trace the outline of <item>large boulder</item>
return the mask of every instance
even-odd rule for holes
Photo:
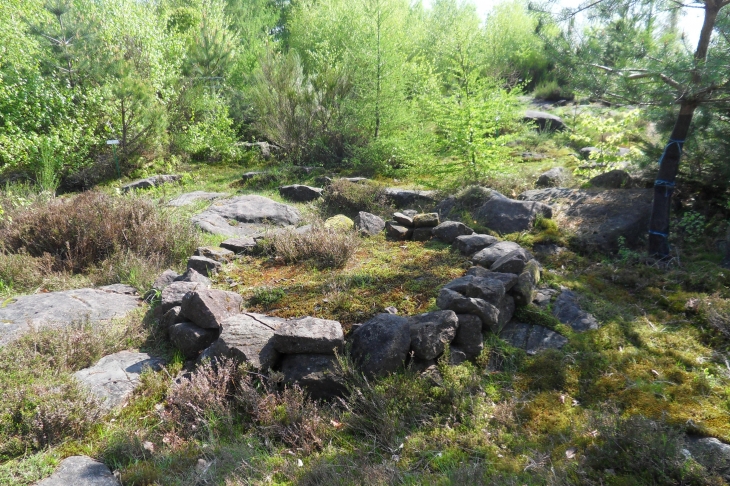
[[[412,217],[407,215],[400,212],[395,212],[393,216],[394,221],[400,225],[411,228],[414,227],[413,221]]]
[[[482,324],[481,320],[476,316],[468,314],[458,314],[458,327],[452,345],[457,347],[464,352],[468,360],[477,356],[483,351],[483,343]]]
[[[205,355],[212,358],[219,357],[228,357],[248,364],[258,370],[265,371],[274,366],[279,356],[273,345],[273,339],[275,331],[284,321],[283,319],[252,313],[247,313],[230,316],[222,322],[222,330],[218,339],[205,351]]]
[[[207,276],[217,273],[222,268],[222,264],[218,261],[204,256],[193,256],[188,259],[187,266],[188,269],[192,269],[202,275]]]
[[[533,259],[526,264],[521,274],[519,275],[517,283],[512,291],[512,294],[517,304],[521,306],[525,306],[533,302],[536,296],[536,287],[540,280],[540,266],[538,262]]]
[[[533,259],[532,253],[522,248],[519,248],[503,256],[493,263],[490,268],[493,272],[517,274],[516,275],[521,274],[527,263],[529,261]]]
[[[323,189],[299,184],[283,186],[279,187],[279,194],[283,197],[292,201],[299,202],[307,202],[315,200],[322,196]]]
[[[407,240],[411,238],[413,233],[413,229],[411,228],[400,225],[393,221],[389,221],[385,223],[385,230],[387,237],[396,240]]]
[[[194,252],[194,256],[198,256],[203,257],[223,263],[227,263],[231,261],[235,254],[233,251],[220,247],[207,246],[203,247],[198,247]]]
[[[420,241],[422,242],[431,240],[433,236],[433,227],[421,227],[419,228],[413,228],[412,239],[414,241]]]
[[[361,211],[354,219],[355,227],[360,234],[371,236],[377,235],[385,229],[385,221],[378,216],[370,213]]]
[[[617,250],[619,238],[623,237],[628,246],[637,246],[647,232],[653,197],[653,189],[616,189],[610,190],[588,189],[568,189],[550,188],[527,191],[518,196],[521,200],[543,202],[551,205],[555,211],[555,220],[562,227],[574,234],[572,244],[579,249],[587,251],[612,252]]]
[[[166,331],[175,324],[186,322],[187,319],[185,317],[182,313],[182,308],[179,306],[175,306],[163,314],[160,320],[160,328]]]
[[[200,191],[193,191],[195,192],[186,193],[176,197],[169,202],[167,206],[178,207],[186,206],[198,201],[210,201],[221,198],[226,196],[228,194],[222,193]]]
[[[491,195],[474,213],[474,218],[478,223],[502,234],[506,234],[530,230],[538,216],[548,218],[552,218],[552,208],[546,204],[533,201],[522,201],[510,199],[495,191],[491,191]]]
[[[410,327],[411,345],[411,350],[416,358],[424,360],[434,359],[443,353],[445,346],[454,340],[459,324],[459,319],[453,311],[447,310],[427,313],[409,317],[408,322]]]
[[[221,248],[229,250],[236,254],[245,253],[252,253],[257,245],[256,240],[251,237],[243,237],[239,238],[230,238],[224,241],[220,244]]]
[[[596,176],[590,179],[591,186],[598,188],[615,189],[630,188],[634,186],[634,183],[629,173],[621,169],[616,169]]]
[[[344,335],[341,324],[337,321],[308,317],[303,317],[298,319],[290,319],[281,324],[275,332],[273,343],[276,350],[283,354],[334,354],[335,350],[340,351],[344,348]]]
[[[535,184],[536,187],[558,187],[562,186],[570,180],[571,172],[567,169],[563,167],[555,167],[541,174],[538,178]]]
[[[427,206],[434,204],[436,191],[412,190],[397,188],[387,188],[383,190],[388,201],[398,208]]]
[[[470,235],[474,233],[473,229],[460,222],[454,221],[445,221],[432,229],[432,233],[435,238],[450,244],[455,241],[457,237],[465,235]]]
[[[567,128],[562,119],[555,115],[541,111],[527,110],[524,114],[523,119],[525,122],[534,123],[539,130],[551,132],[558,131],[562,131]]]
[[[475,253],[472,257],[473,262],[486,268],[490,268],[499,259],[512,252],[523,248],[518,244],[510,241],[501,241]]]
[[[171,325],[168,329],[168,333],[170,340],[182,353],[187,358],[195,358],[204,350],[210,346],[219,336],[219,329],[204,329],[190,322],[181,322]]]
[[[545,349],[560,349],[568,342],[567,338],[543,326],[526,324],[515,322],[511,322],[501,332],[500,337],[515,347],[524,349],[528,354],[533,355]]]
[[[342,214],[338,214],[329,218],[325,221],[323,226],[328,229],[335,231],[345,232],[354,229],[354,224],[353,220]]]
[[[353,359],[363,373],[370,376],[382,376],[398,370],[402,367],[409,351],[411,338],[409,321],[403,317],[392,314],[378,314],[373,318],[359,326],[352,335],[352,345],[351,352]]]
[[[304,389],[315,399],[331,399],[346,394],[346,387],[339,371],[339,367],[336,357],[330,354],[294,354],[283,357],[281,365],[281,371],[284,376],[284,382],[291,385],[298,385]]]
[[[601,326],[593,315],[584,311],[581,307],[576,293],[567,289],[563,289],[561,293],[553,304],[553,314],[561,323],[569,325],[574,330],[579,332],[598,329]]]
[[[420,213],[413,216],[413,224],[415,228],[428,228],[435,227],[439,225],[440,221],[438,213]]]
[[[463,235],[459,236],[454,240],[453,245],[456,249],[464,255],[469,256],[474,254],[481,250],[490,246],[498,242],[497,238],[490,235],[480,234],[471,234],[469,235]]]
[[[499,279],[490,278],[488,275],[484,277],[472,277],[466,286],[464,295],[484,300],[496,306],[499,306],[500,302],[505,298],[506,292],[504,285]]]
[[[209,285],[205,283],[193,282],[176,281],[166,287],[161,294],[161,313],[165,313],[174,307],[178,306],[182,306],[183,298],[187,293],[192,291],[208,289]]]
[[[106,465],[87,456],[71,456],[63,460],[53,474],[49,477],[37,483],[36,486],[121,486],[120,482],[112,473]]]
[[[196,271],[195,269],[188,267],[184,273],[175,278],[175,282],[182,282],[197,283],[202,284],[204,288],[210,288],[212,283],[210,279]]]
[[[183,177],[180,175],[155,175],[147,178],[136,180],[121,187],[121,191],[124,193],[135,190],[147,189],[180,180]]]
[[[685,449],[695,460],[709,469],[716,471],[722,476],[725,481],[730,481],[730,445],[723,442],[713,437],[707,437],[687,436],[684,441]]]
[[[445,310],[452,310],[459,314],[472,314],[478,316],[481,320],[483,324],[483,329],[490,330],[498,334],[499,330],[499,309],[492,304],[482,299],[467,297],[455,291],[446,288],[442,288],[439,293],[436,302],[438,308]]]
[[[181,302],[182,314],[188,319],[203,329],[219,329],[222,323],[227,317],[239,313],[243,299],[238,293],[220,290],[204,289],[191,291],[185,294]]]
[[[208,209],[193,217],[193,222],[202,229],[210,233],[233,237],[253,236],[260,233],[265,229],[265,225],[286,226],[295,225],[300,221],[301,217],[298,210],[290,206],[276,202],[266,197],[255,195],[243,195],[218,201],[212,204]]]
[[[152,289],[157,291],[161,291],[176,280],[180,275],[176,272],[170,269],[168,269],[161,274],[157,277],[152,285]]]
[[[483,277],[498,280],[504,285],[505,291],[509,292],[518,282],[518,276],[510,273],[506,273],[494,272],[480,266],[473,266],[467,270],[466,276]]]

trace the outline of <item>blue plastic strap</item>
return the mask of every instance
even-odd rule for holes
[[[649,229],[648,233],[651,234],[663,237],[664,238],[668,238],[668,234],[656,231],[650,230]]]
[[[676,144],[679,150],[680,154],[681,156],[681,154],[685,140],[674,139],[670,138],[669,141],[665,147],[663,152],[659,160],[659,164],[660,166],[662,162],[666,154],[666,153],[670,146]]]
[[[671,190],[675,187],[675,183],[670,181],[658,179],[655,182],[655,187],[665,187],[665,196],[668,197]]]

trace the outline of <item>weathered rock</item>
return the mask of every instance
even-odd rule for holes
[[[274,347],[278,352],[285,354],[316,354],[321,355],[334,354],[335,350],[342,351],[344,344],[344,334],[341,325],[338,321],[307,317],[296,319],[290,319],[281,324],[275,332],[273,341]]]
[[[634,186],[632,178],[627,171],[616,169],[596,176],[590,179],[590,183],[593,187],[611,189],[615,189],[630,188]]]
[[[251,236],[262,232],[268,225],[283,226],[296,225],[301,219],[299,212],[295,208],[258,195],[243,195],[214,202],[208,209],[192,218],[193,222],[203,230],[211,233],[234,237]]]
[[[412,239],[414,241],[428,241],[433,238],[433,234],[432,229],[434,228],[428,227],[424,227],[420,228],[413,228]]]
[[[498,323],[497,328],[501,330],[510,322],[514,315],[516,308],[515,300],[513,296],[507,294],[504,299],[500,303],[498,307],[499,312]]]
[[[599,329],[600,325],[593,315],[582,310],[578,301],[578,294],[564,288],[554,303],[553,308],[553,315],[562,323],[571,326],[577,332]]]
[[[434,212],[435,213],[422,213],[416,214],[413,218],[413,224],[415,228],[429,228],[438,226],[440,223],[439,214]]]
[[[298,385],[308,392],[313,399],[331,399],[339,396],[343,396],[346,392],[344,381],[339,373],[339,367],[336,357],[330,354],[294,354],[283,357],[281,365],[281,370],[284,376],[284,382],[293,385]]]
[[[225,193],[220,193],[200,191],[193,191],[195,192],[186,193],[176,197],[169,202],[167,206],[180,207],[188,205],[198,201],[210,201],[227,196]]]
[[[393,218],[397,224],[410,228],[414,227],[413,223],[413,219],[410,217],[400,212],[397,212],[393,214]]]
[[[450,244],[454,242],[457,237],[464,235],[470,235],[474,233],[474,231],[463,223],[455,221],[445,221],[433,228],[432,233],[435,238]]]
[[[192,268],[187,268],[183,274],[178,276],[175,280],[177,282],[185,282],[198,283],[203,284],[206,288],[210,288],[211,284],[211,280],[207,277],[201,274]]]
[[[152,285],[152,289],[160,291],[162,290],[176,280],[180,275],[176,272],[170,269],[168,269],[161,274],[157,277]]]
[[[497,272],[493,272],[483,267],[475,266],[468,269],[466,275],[469,275],[477,277],[482,277],[499,280],[504,286],[506,291],[509,292],[516,284],[518,280],[518,276],[514,274],[503,273]]]
[[[483,348],[482,322],[477,316],[466,314],[457,314],[458,326],[455,337],[452,343],[452,347],[455,346],[462,350],[469,359],[476,357],[482,352]]]
[[[548,218],[552,218],[552,208],[545,204],[533,201],[523,201],[510,199],[495,191],[491,191],[490,197],[474,212],[473,216],[478,223],[502,234],[506,234],[530,230],[538,216]]]
[[[537,289],[533,299],[533,303],[542,309],[547,309],[549,306],[552,300],[559,292],[559,291],[552,289],[547,288],[545,289]]]
[[[187,319],[185,317],[182,313],[182,308],[179,306],[175,306],[165,312],[160,320],[160,327],[166,331],[172,326],[177,323],[186,322]]]
[[[164,360],[152,357],[148,354],[130,351],[121,351],[104,357],[92,366],[81,370],[74,373],[74,377],[78,380],[102,401],[102,405],[107,409],[112,409],[122,404],[132,393],[138,384],[141,373],[147,368],[158,370],[164,364]]]
[[[278,152],[282,148],[274,144],[271,144],[265,141],[259,141],[257,142],[245,142],[241,143],[241,146],[254,149],[258,151],[264,159],[269,159],[272,155],[273,152]]]
[[[391,314],[379,314],[370,320],[364,323],[353,333],[351,353],[353,359],[363,373],[370,376],[382,376],[395,371],[402,367],[410,347],[410,326],[406,318]]]
[[[452,310],[459,314],[472,314],[477,316],[482,320],[483,328],[499,332],[499,310],[493,305],[481,299],[466,297],[455,291],[443,287],[440,291],[436,301],[437,306],[441,309],[448,310]]]
[[[36,486],[121,486],[121,484],[106,465],[87,456],[71,456],[63,460],[53,474],[49,477],[37,483]]]
[[[136,288],[126,284],[117,283],[103,286],[97,288],[105,292],[118,294],[123,295],[137,296],[138,294]]]
[[[511,322],[502,331],[500,337],[515,347],[523,349],[529,354],[533,355],[545,349],[560,349],[568,342],[567,338],[549,329],[542,326]]]
[[[522,273],[519,275],[518,282],[512,290],[516,305],[525,306],[533,302],[536,295],[536,286],[540,280],[540,264],[534,259],[528,262],[525,266]]]
[[[527,110],[523,117],[524,121],[529,122],[533,122],[540,131],[549,131],[547,132],[561,131],[566,130],[566,126],[560,117],[544,112],[532,110]]]
[[[504,285],[500,280],[488,277],[471,277],[471,280],[467,283],[464,295],[468,297],[478,298],[486,301],[497,307],[503,298],[504,299],[506,292]]]
[[[437,363],[435,359],[424,360],[413,357],[408,364],[408,369],[415,373],[420,374],[424,373],[428,369],[432,366],[436,367]]]
[[[571,172],[567,169],[563,167],[555,167],[541,174],[538,178],[535,184],[536,187],[558,187],[562,186],[570,180]]]
[[[354,221],[356,229],[363,235],[373,236],[378,234],[384,230],[385,226],[385,221],[378,216],[370,213],[361,211],[359,212]]]
[[[253,253],[256,247],[256,240],[251,237],[244,237],[240,238],[231,238],[224,241],[220,244],[221,248],[229,250],[237,254],[244,253]]]
[[[386,197],[395,207],[400,208],[412,206],[426,206],[434,204],[435,191],[408,190],[397,188],[387,188],[383,191]]]
[[[222,267],[221,263],[213,259],[201,256],[193,256],[188,259],[187,266],[188,269],[192,269],[201,274],[205,276],[217,273]]]
[[[340,231],[349,231],[354,228],[354,224],[353,220],[342,214],[339,214],[334,216],[327,219],[324,223],[324,227],[330,229]]]
[[[704,437],[688,436],[684,441],[685,448],[695,460],[710,470],[716,471],[722,476],[725,481],[730,481],[730,446],[713,437]]]
[[[183,297],[189,292],[197,290],[202,290],[210,287],[204,283],[175,281],[162,291],[161,298],[161,310],[163,314],[172,308],[178,306],[182,306]]]
[[[527,262],[533,259],[532,253],[522,248],[518,248],[520,249],[514,250],[500,258],[491,265],[490,270],[502,273],[510,273],[518,275],[521,274]]]
[[[0,308],[0,346],[7,344],[30,330],[51,327],[61,328],[77,323],[88,322],[95,323],[123,317],[140,305],[138,296],[89,288],[58,292],[42,293],[18,297],[7,301]]]
[[[333,181],[334,180],[330,177],[326,176],[319,176],[314,179],[314,183],[318,186],[321,187],[327,187],[331,185]]]
[[[264,171],[250,171],[243,174],[242,175],[242,179],[245,183],[253,179],[258,177],[262,177],[270,175],[268,172]]]
[[[219,329],[204,329],[191,322],[183,322],[172,325],[168,330],[170,340],[183,354],[187,359],[196,358],[198,354],[210,346],[218,337],[219,333]]]
[[[252,313],[232,315],[222,322],[222,330],[220,336],[204,353],[212,357],[227,357],[249,364],[258,370],[265,371],[274,366],[279,356],[273,345],[274,332],[284,321],[283,319]]]
[[[469,256],[500,241],[495,237],[489,235],[479,234],[471,234],[469,235],[463,235],[459,236],[454,240],[453,245],[458,251],[464,255]]]
[[[618,189],[612,190],[584,189],[565,189],[551,188],[523,192],[519,199],[539,201],[551,204],[556,212],[555,221],[562,227],[574,234],[573,243],[578,249],[589,251],[612,252],[617,250],[619,237],[624,237],[627,245],[632,246],[638,245],[647,232],[653,196],[653,189]]]
[[[519,244],[509,241],[500,241],[478,252],[472,256],[472,261],[476,264],[489,268],[498,260],[511,252],[521,249]]]
[[[409,317],[408,318],[411,339],[410,344],[411,350],[417,358],[424,360],[434,359],[443,353],[445,346],[455,339],[457,329],[459,325],[459,321],[456,314],[453,311],[447,310],[427,313]]]
[[[460,347],[456,346],[451,346],[450,351],[450,357],[449,364],[453,366],[459,365],[467,361],[470,357]]]
[[[322,196],[323,189],[299,184],[295,184],[293,185],[283,186],[279,187],[279,194],[285,198],[297,202],[307,202],[315,200]]]
[[[401,211],[399,211],[403,214],[411,219],[420,213],[417,210],[413,209],[404,209]]]
[[[194,252],[194,256],[198,256],[207,258],[222,263],[227,263],[231,261],[235,255],[233,251],[227,249],[214,247],[198,247]]]
[[[146,189],[177,181],[181,179],[182,175],[159,175],[137,180],[136,180],[121,187],[121,191],[124,193],[134,190]]]
[[[388,306],[383,309],[385,313],[394,314],[398,314],[398,311],[396,307],[392,306]]]
[[[407,240],[411,238],[413,232],[412,228],[408,228],[397,224],[394,222],[389,221],[385,223],[385,227],[386,235],[390,238],[397,240]]]
[[[434,210],[439,216],[440,220],[445,220],[449,216],[451,212],[457,204],[457,200],[455,196],[450,196],[437,204]]]
[[[364,183],[369,181],[369,179],[365,177],[344,177],[346,178],[342,178],[342,179],[352,183]]]
[[[183,315],[198,326],[205,329],[216,329],[220,328],[222,321],[232,315],[239,313],[242,302],[242,298],[238,293],[219,290],[214,290],[207,289],[203,290],[196,290],[189,292],[183,297],[181,305]]]

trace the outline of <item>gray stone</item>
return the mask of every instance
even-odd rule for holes
[[[352,183],[364,183],[369,181],[369,179],[364,177],[344,177],[346,178],[342,178],[342,179]]]
[[[440,220],[445,220],[449,216],[451,212],[457,204],[457,200],[455,196],[450,196],[437,204],[434,210],[439,216]]]
[[[408,364],[408,369],[417,374],[422,374],[432,366],[436,367],[437,363],[435,359],[424,360],[413,357]]]
[[[631,176],[625,171],[620,169],[616,169],[596,176],[590,179],[590,183],[593,187],[611,189],[618,189],[635,187]]]
[[[522,273],[519,275],[518,282],[512,290],[516,305],[525,306],[533,302],[535,295],[535,289],[540,280],[540,264],[534,259],[528,262],[525,266]]]
[[[98,287],[98,289],[105,292],[114,293],[124,295],[138,296],[136,288],[126,284],[116,283],[118,284],[114,284]]]
[[[491,191],[491,195],[474,213],[474,218],[478,223],[487,227],[494,231],[504,234],[526,231],[532,228],[537,217],[552,218],[552,208],[545,204],[533,201],[523,201],[510,199],[495,191]]]
[[[435,191],[410,190],[397,188],[387,188],[383,191],[386,197],[395,207],[400,208],[412,206],[426,206],[434,204]]]
[[[88,288],[57,292],[42,293],[9,299],[0,307],[0,346],[8,344],[30,330],[53,327],[62,328],[77,323],[88,322],[95,323],[123,317],[139,306],[140,301],[137,296]]]
[[[286,320],[276,331],[273,341],[275,349],[282,354],[317,354],[321,355],[334,354],[335,350],[342,351],[344,344],[344,335],[341,324],[337,321],[308,317]]]
[[[183,274],[178,276],[175,280],[177,282],[185,282],[198,283],[203,284],[206,288],[210,288],[211,284],[211,280],[207,277],[202,275],[193,268],[187,268]]]
[[[283,186],[279,187],[279,194],[285,198],[297,202],[307,202],[315,200],[322,196],[323,189],[299,184],[295,184],[293,185]]]
[[[396,371],[403,366],[410,347],[410,326],[406,318],[391,314],[379,314],[361,325],[352,335],[352,343],[351,354],[354,361],[362,372],[369,376],[382,376]]]
[[[442,287],[437,298],[436,303],[440,309],[451,310],[459,314],[472,314],[478,316],[482,321],[483,325],[483,329],[488,329],[498,333],[499,329],[499,310],[493,305],[481,299],[466,297],[455,291]]]
[[[408,318],[411,340],[410,344],[411,350],[417,358],[424,360],[434,359],[443,353],[445,346],[455,339],[457,329],[459,325],[459,321],[456,314],[453,311],[447,310],[427,313],[409,317]]]
[[[483,249],[488,247],[500,241],[495,237],[489,235],[479,234],[471,234],[469,235],[461,235],[456,238],[453,243],[454,247],[462,254],[468,256],[472,255]]]
[[[497,329],[502,329],[510,322],[514,315],[516,308],[515,300],[513,296],[507,294],[504,299],[500,303],[498,306],[499,313]]]
[[[72,456],[64,459],[54,473],[49,477],[37,483],[36,486],[121,486],[119,480],[114,476],[106,465],[91,458],[86,456]]]
[[[245,142],[241,143],[241,146],[254,149],[258,151],[262,157],[266,160],[270,159],[272,155],[272,152],[278,152],[282,148],[274,144],[271,144],[265,141],[259,141],[257,142]]]
[[[323,187],[327,187],[331,185],[333,181],[334,180],[330,177],[326,176],[319,176],[314,179],[314,183],[318,186]]]
[[[202,275],[206,276],[217,273],[222,267],[221,263],[213,259],[201,256],[193,256],[188,259],[187,266],[188,269],[192,269],[201,274]]]
[[[183,297],[181,305],[183,315],[198,326],[205,329],[216,329],[220,328],[222,321],[232,315],[239,313],[242,302],[242,298],[238,293],[219,290],[204,289],[189,292]]]
[[[397,224],[410,228],[414,226],[412,218],[400,212],[397,212],[393,214],[393,218]]]
[[[176,280],[180,275],[176,272],[170,269],[168,269],[161,274],[157,277],[152,285],[152,289],[160,291],[162,290]]]
[[[360,211],[354,220],[355,227],[360,234],[371,236],[375,236],[384,230],[385,226],[385,221],[378,216],[367,212]]]
[[[200,191],[193,191],[195,192],[186,193],[176,197],[169,202],[167,206],[178,207],[189,205],[197,201],[210,201],[227,196],[225,193],[220,193]]]
[[[564,289],[553,304],[553,315],[562,323],[571,326],[574,330],[579,332],[598,329],[600,325],[593,315],[582,310],[578,301],[578,295],[570,290]]]
[[[416,217],[415,216],[420,213],[417,210],[413,209],[405,209],[399,212],[401,212],[401,213],[410,218]]]
[[[237,254],[244,253],[253,253],[256,247],[256,240],[251,237],[243,237],[239,238],[230,238],[224,241],[220,244],[221,248],[229,250]]]
[[[266,225],[283,226],[295,225],[300,221],[301,217],[297,209],[285,204],[278,203],[268,198],[256,195],[243,195],[214,202],[208,209],[193,217],[193,222],[203,230],[211,233],[234,237],[251,236],[261,233],[266,229]]]
[[[308,392],[313,399],[331,399],[345,395],[347,390],[340,372],[336,357],[330,354],[293,354],[283,357],[281,365],[281,370],[284,376],[284,382],[291,385],[298,385]]]
[[[398,314],[397,308],[396,308],[393,306],[389,306],[383,309],[385,313],[394,314]]]
[[[413,217],[413,224],[415,228],[429,228],[438,226],[440,223],[440,219],[438,213],[420,213],[414,216]]]
[[[519,244],[509,241],[501,241],[475,253],[472,257],[473,262],[484,267],[489,268],[499,259],[513,251],[521,249]]]
[[[526,110],[522,119],[526,122],[530,122],[534,123],[539,131],[546,131],[548,132],[561,131],[568,129],[560,117],[545,112],[532,110]]]
[[[555,167],[541,174],[538,178],[535,184],[536,187],[558,187],[562,186],[570,180],[571,172],[567,169],[563,167]]]
[[[147,189],[180,180],[183,177],[180,175],[159,175],[137,180],[136,180],[121,187],[121,191],[124,193],[135,190]]]
[[[493,272],[483,267],[475,266],[467,270],[467,275],[471,275],[477,277],[482,277],[499,280],[504,286],[506,291],[508,292],[517,284],[518,276],[514,274],[503,273],[497,272]]]
[[[74,377],[78,380],[102,401],[102,405],[109,410],[118,406],[125,402],[139,383],[139,377],[146,368],[157,370],[164,364],[164,360],[152,357],[145,353],[129,351],[121,351],[104,357],[91,367],[83,369],[74,373]]]
[[[687,450],[694,459],[711,471],[716,471],[722,476],[725,481],[730,481],[730,446],[713,437],[705,437],[687,436],[684,442]]]
[[[194,252],[194,256],[198,256],[203,257],[214,260],[221,263],[227,263],[231,261],[235,255],[233,251],[227,249],[214,247],[198,247]]]
[[[389,221],[385,223],[385,227],[386,235],[390,238],[397,240],[407,240],[411,238],[413,232],[412,228],[405,227],[400,225],[396,224],[396,222]]]
[[[454,221],[446,221],[433,228],[432,232],[434,237],[438,238],[440,240],[450,244],[454,242],[457,237],[464,235],[470,235],[474,233],[474,231],[463,223]]]
[[[283,319],[252,313],[232,315],[223,321],[221,335],[204,353],[211,357],[228,357],[248,364],[261,371],[266,371],[275,365],[279,355],[273,345],[274,332],[284,321]]]
[[[522,248],[519,248],[501,257],[490,266],[490,270],[495,272],[516,274],[517,275],[521,274],[527,262],[533,259],[532,253]]]
[[[188,359],[196,358],[200,353],[211,345],[218,337],[219,333],[219,329],[204,329],[197,326],[191,322],[180,322],[172,325],[168,330],[170,340],[183,354]]]
[[[483,351],[483,343],[482,324],[481,320],[476,316],[468,314],[457,314],[458,326],[455,337],[451,346],[456,346],[464,352],[469,359],[476,357]]]
[[[504,299],[506,292],[504,285],[499,279],[494,279],[488,276],[484,277],[471,277],[471,280],[467,283],[464,295],[468,297],[478,298],[486,301],[496,306]]]
[[[431,227],[423,227],[419,228],[414,228],[412,235],[412,241],[427,241],[431,240],[433,236],[433,232]]]
[[[549,329],[542,326],[519,323],[513,321],[506,326],[502,331],[500,337],[515,347],[523,349],[529,354],[533,355],[545,349],[560,349],[569,341],[565,337]]]
[[[467,361],[469,357],[464,350],[457,346],[450,346],[450,357],[449,364],[453,366],[459,365]]]
[[[160,327],[166,331],[175,324],[183,322],[187,320],[183,314],[181,306],[175,306],[164,313],[160,321]]]
[[[269,172],[263,171],[250,171],[243,174],[242,175],[242,179],[245,183],[255,178],[265,176],[269,176],[270,174]]]
[[[210,287],[204,283],[175,281],[162,291],[161,298],[161,310],[163,314],[172,308],[178,306],[182,306],[183,297],[189,292],[197,290],[202,290]]]
[[[548,309],[555,295],[559,294],[559,291],[552,289],[547,288],[545,289],[540,289],[536,290],[533,300],[534,304],[544,310]]]

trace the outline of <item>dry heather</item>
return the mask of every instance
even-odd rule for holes
[[[310,261],[320,268],[334,268],[344,266],[355,253],[360,243],[359,237],[353,231],[344,231],[332,228],[327,228],[320,222],[316,222],[309,231],[300,233],[290,230],[277,232],[272,235],[266,245],[267,251],[286,263],[292,263]]]

